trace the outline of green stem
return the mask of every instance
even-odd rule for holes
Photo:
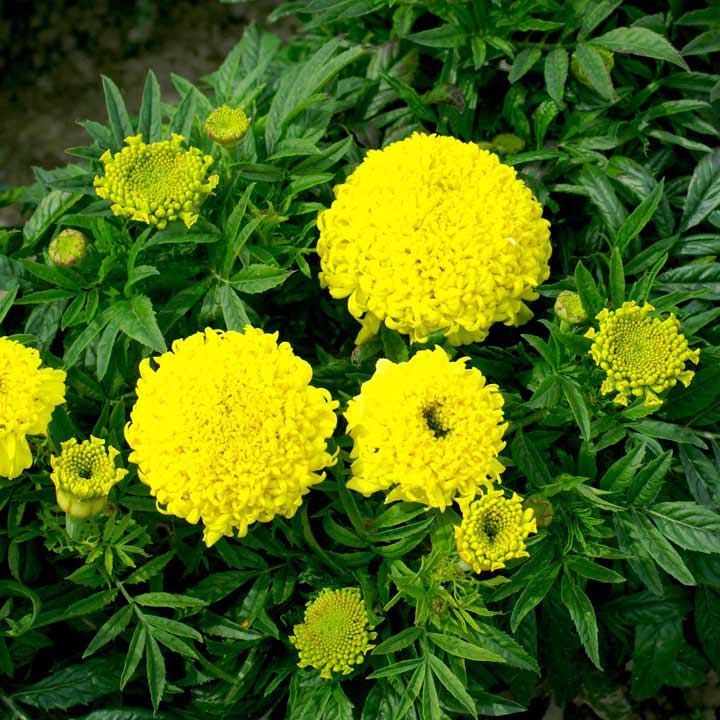
[[[12,713],[12,718],[16,720],[30,720],[30,718],[19,709],[12,699],[1,690],[0,691],[0,700]]]

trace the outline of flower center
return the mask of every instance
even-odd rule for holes
[[[500,518],[494,514],[488,514],[484,519],[482,525],[482,529],[490,542],[494,542],[501,529],[501,525]]]
[[[451,430],[445,425],[441,416],[442,409],[440,405],[435,403],[423,408],[422,415],[427,427],[435,438],[444,438]]]

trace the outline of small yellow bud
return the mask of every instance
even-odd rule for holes
[[[571,324],[577,324],[586,321],[587,317],[578,294],[572,291],[561,291],[557,298],[554,307],[555,312],[560,319]]]
[[[67,228],[59,233],[51,242],[48,249],[49,256],[52,263],[57,266],[64,267],[72,266],[77,264],[84,258],[87,248],[87,243],[86,236],[80,231],[75,229]]]
[[[240,108],[233,109],[226,105],[222,105],[211,112],[204,125],[206,131],[211,140],[224,147],[232,147],[238,144],[245,135],[249,127],[249,121],[244,111]]]

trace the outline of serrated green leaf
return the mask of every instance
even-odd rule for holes
[[[227,283],[237,291],[242,293],[253,294],[261,293],[281,285],[293,272],[279,267],[268,265],[257,264],[250,265],[237,272]]]
[[[547,92],[550,97],[558,106],[562,106],[563,102],[564,90],[567,79],[569,66],[569,57],[566,49],[560,47],[556,47],[545,57],[544,71],[544,75]]]
[[[133,609],[131,605],[127,605],[116,612],[102,625],[88,646],[83,654],[83,659],[87,658],[116,637],[125,630],[134,614]]]
[[[114,150],[119,150],[123,145],[125,138],[134,135],[133,128],[121,92],[112,80],[105,76],[101,75],[108,117],[114,138]]]
[[[712,212],[720,206],[720,150],[703,157],[695,168],[689,185],[680,226],[680,231],[685,231],[699,224]]]
[[[680,556],[670,543],[652,524],[648,519],[639,513],[633,514],[633,520],[636,526],[637,536],[648,554],[662,569],[684,585],[692,586],[696,584],[692,575]]]
[[[156,77],[153,71],[149,69],[146,79],[141,104],[138,122],[138,133],[142,134],[142,138],[145,143],[153,143],[160,139],[162,113],[160,91],[160,87]]]
[[[184,608],[199,608],[208,604],[203,600],[189,596],[180,594],[163,592],[151,592],[138,595],[133,599],[139,604],[148,607],[164,607],[177,609]]]
[[[594,319],[605,305],[605,301],[599,290],[594,278],[581,261],[578,261],[575,271],[574,276],[577,291],[586,314],[589,318]]]
[[[537,47],[530,47],[522,49],[515,58],[508,77],[509,82],[513,84],[523,77],[526,73],[530,71],[537,61],[541,58],[542,54],[541,50]]]
[[[619,27],[599,37],[593,38],[592,42],[614,52],[630,54],[645,57],[649,57],[667,61],[689,71],[687,64],[681,55],[666,38],[647,28],[639,27]]]
[[[559,379],[563,392],[570,407],[576,422],[580,430],[583,440],[590,440],[591,436],[591,422],[590,411],[586,399],[577,383],[569,378],[560,376]]]
[[[510,624],[512,632],[516,632],[517,628],[528,613],[541,602],[547,594],[554,583],[561,567],[560,563],[552,563],[551,565],[542,567],[540,571],[531,577],[527,582],[514,604],[510,620]]]
[[[602,670],[599,657],[597,620],[593,606],[588,597],[573,579],[567,571],[562,575],[561,586],[561,600],[568,610],[574,623],[583,646],[592,662],[598,669]]]
[[[638,505],[643,505],[652,502],[659,492],[672,463],[673,453],[670,449],[652,460],[634,476],[629,486],[627,496],[630,503]]]
[[[569,555],[564,558],[565,565],[576,574],[584,578],[594,580],[605,583],[621,583],[626,581],[622,575],[585,557]]]
[[[120,689],[122,690],[131,678],[141,660],[145,649],[147,633],[144,627],[139,623],[136,627],[131,640],[122,671],[120,679]]]
[[[612,82],[610,72],[604,62],[603,57],[596,47],[585,43],[580,43],[575,50],[574,57],[589,85],[600,95],[605,99],[614,102],[617,98]]]
[[[720,553],[720,515],[694,502],[678,501],[661,503],[651,506],[647,511],[658,528],[669,540],[687,550],[692,550],[705,553]]]
[[[615,238],[614,247],[622,254],[625,250],[630,242],[636,237],[653,217],[658,208],[662,199],[664,190],[664,178],[660,181],[633,212],[626,219],[616,233]]]
[[[155,638],[150,635],[147,639],[146,664],[146,671],[153,709],[157,711],[165,690],[166,682],[166,671],[164,659],[159,646]]]
[[[428,632],[426,636],[436,646],[452,655],[474,661],[505,663],[505,659],[499,655],[484,648],[475,645],[450,635],[432,632]]]
[[[150,299],[143,295],[137,295],[128,300],[122,301],[116,304],[117,318],[121,329],[125,334],[156,352],[162,353],[167,351],[166,343],[158,326],[154,310]]]
[[[171,550],[152,559],[136,570],[123,580],[123,584],[127,585],[145,582],[159,573],[175,555],[175,551]]]
[[[379,655],[397,652],[410,646],[419,638],[422,632],[420,628],[414,626],[405,629],[377,645],[372,652],[373,655]]]

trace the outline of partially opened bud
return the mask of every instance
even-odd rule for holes
[[[554,308],[557,315],[560,319],[570,324],[577,324],[587,320],[587,316],[583,307],[580,297],[576,292],[570,291],[562,291],[557,297]]]
[[[87,246],[86,236],[80,231],[75,229],[67,228],[59,233],[51,242],[49,246],[48,251],[51,262],[57,266],[64,267],[68,267],[78,264],[86,254]]]
[[[211,140],[224,147],[231,147],[237,145],[245,135],[249,127],[249,121],[244,111],[240,108],[233,109],[226,105],[222,105],[211,112],[206,121],[204,127]]]
[[[52,472],[51,477],[56,487],[56,496],[59,507],[71,516],[78,519],[85,519],[97,515],[104,509],[110,489],[127,474],[127,470],[115,467],[115,459],[120,453],[113,447],[105,448],[105,441],[91,436],[90,440],[79,443],[74,438],[60,444],[63,450],[60,455],[51,457]]]
[[[532,510],[538,528],[545,528],[551,523],[554,515],[553,507],[549,499],[540,495],[531,495],[524,500],[523,504],[524,508]]]

